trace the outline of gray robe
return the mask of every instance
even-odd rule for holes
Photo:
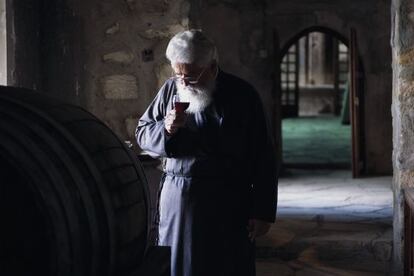
[[[275,151],[269,133],[261,101],[257,93],[251,85],[236,77],[220,71],[217,80],[212,104],[200,113],[189,114],[185,127],[172,136],[167,136],[164,127],[164,118],[172,106],[172,97],[176,92],[175,82],[171,79],[166,82],[139,121],[136,133],[138,145],[155,157],[165,157],[164,173],[161,183],[158,210],[158,245],[171,246],[172,256],[172,276],[226,276],[255,275],[254,256],[254,245],[248,240],[247,223],[249,217],[271,222],[275,219],[277,195],[277,184]]]

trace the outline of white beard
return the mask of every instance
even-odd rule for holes
[[[214,80],[209,85],[204,87],[198,86],[192,86],[190,85],[186,86],[182,84],[180,80],[175,81],[177,89],[177,93],[181,102],[190,102],[189,106],[186,111],[190,113],[195,113],[203,111],[207,106],[209,106],[213,99],[212,95],[214,90]]]

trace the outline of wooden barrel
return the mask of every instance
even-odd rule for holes
[[[141,166],[135,156],[111,130],[95,117],[80,107],[60,102],[29,90],[0,86],[0,215],[1,219],[0,275],[64,275],[77,276],[112,275],[117,276],[132,275],[139,269],[146,248],[149,222],[147,182]]]

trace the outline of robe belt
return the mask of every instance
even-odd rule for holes
[[[232,178],[228,175],[224,174],[216,175],[212,174],[206,175],[190,174],[186,174],[178,172],[164,172],[165,175],[170,176],[181,177],[185,178],[200,179],[225,179]]]
[[[246,178],[241,176],[237,176],[227,174],[225,175],[195,175],[178,173],[170,172],[165,172],[164,171],[163,176],[165,180],[165,176],[176,177],[189,178],[193,181],[198,181],[196,180],[205,181],[212,181],[210,182],[214,184],[214,182],[221,183],[226,183],[225,187],[238,187],[236,188],[248,191],[250,186]],[[216,185],[211,185],[214,186]]]

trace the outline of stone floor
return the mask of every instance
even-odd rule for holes
[[[283,119],[282,124],[283,152],[284,163],[289,166],[294,163],[297,168],[300,164],[303,167],[313,167],[317,166],[321,167],[334,166],[342,168],[350,168],[351,154],[351,130],[349,125],[341,125],[341,117],[325,116],[318,117],[304,117]]]
[[[351,171],[305,170],[289,170],[289,176],[280,179],[277,221],[266,236],[257,239],[257,276],[310,275],[393,275],[389,272],[392,247],[392,204],[391,177],[377,177],[357,179],[351,179]]]

